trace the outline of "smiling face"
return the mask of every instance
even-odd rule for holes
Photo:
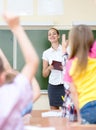
[[[54,29],[56,28],[51,28],[48,32],[48,39],[51,43],[55,43],[59,42],[60,35],[59,34],[58,30]]]

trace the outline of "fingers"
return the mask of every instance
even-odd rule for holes
[[[62,34],[62,52],[65,53],[66,51],[66,35],[64,34]]]
[[[66,35],[64,34],[62,34],[62,43],[65,43],[66,41]]]
[[[8,25],[11,29],[19,25],[19,17],[13,14],[14,13],[4,12],[2,18],[3,16],[3,18]]]

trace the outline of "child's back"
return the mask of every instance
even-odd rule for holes
[[[22,52],[25,60],[25,64],[20,74],[19,74],[14,78],[13,82],[8,84],[4,84],[6,77],[6,72],[3,66],[2,60],[0,60],[0,87],[1,85],[0,92],[0,129],[3,130],[22,130],[24,129],[23,126],[21,114],[22,111],[28,103],[32,101],[32,97],[31,82],[35,75],[37,70],[39,61],[38,58],[37,54],[34,48],[30,42],[23,29],[19,24],[19,18],[15,16],[13,16],[9,14],[5,14],[4,17],[4,18],[8,25],[11,30],[16,37],[20,46]]]

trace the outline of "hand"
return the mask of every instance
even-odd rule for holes
[[[64,43],[66,39],[66,35],[64,34],[62,34],[62,42]]]
[[[31,114],[27,114],[23,117],[22,117],[24,125],[27,125],[30,121],[32,117]]]
[[[62,50],[64,54],[66,51],[66,49],[68,45],[68,40],[67,42],[65,34],[62,34]]]
[[[7,12],[3,14],[3,17],[6,22],[11,29],[12,29],[16,28],[19,24],[19,17],[11,13],[7,13]]]
[[[66,40],[66,38],[65,34],[62,34],[62,44],[66,49],[68,45],[68,40]]]
[[[49,69],[50,71],[54,68],[53,65],[49,65],[48,67],[48,71]]]

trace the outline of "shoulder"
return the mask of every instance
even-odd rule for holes
[[[43,50],[43,54],[48,53],[53,50],[52,49],[51,47],[49,48],[44,51]]]
[[[69,59],[66,64],[66,67],[64,77],[64,81],[67,82],[72,82],[72,77],[70,75],[70,71],[73,59]]]
[[[50,46],[50,48],[44,51],[42,57],[44,60],[45,58],[50,56],[51,53],[52,55],[52,48]]]
[[[68,59],[66,65],[69,69],[70,68],[72,64],[73,60],[74,59]]]
[[[14,80],[14,82],[16,82],[21,84],[25,83],[24,84],[26,83],[29,84],[30,83],[26,76],[21,73],[19,74],[18,74]]]
[[[31,92],[30,89],[31,91],[31,86],[30,81],[26,78],[27,77],[22,74],[18,74],[14,79],[12,83],[5,84],[1,87],[2,89],[0,91],[0,95],[2,93],[7,95],[8,96],[7,94],[9,93],[9,95],[14,96],[12,97],[17,96],[22,92],[22,95],[24,92],[24,95],[27,90],[27,92]]]

